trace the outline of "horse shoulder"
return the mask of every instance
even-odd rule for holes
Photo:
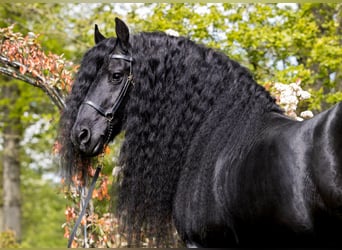
[[[313,178],[318,191],[325,207],[332,209],[339,209],[342,205],[342,124],[342,103],[340,103],[308,120],[306,122],[305,120],[306,126],[310,128],[312,141],[311,142],[312,151],[309,165],[310,163]]]
[[[300,146],[305,144],[302,137],[297,137],[296,134],[301,128],[300,123],[292,120],[280,114],[274,113],[270,113],[265,126],[251,148],[245,159],[235,172],[234,179],[230,181],[236,186],[230,187],[234,194],[230,194],[235,197],[232,208],[244,222],[242,224],[250,224],[257,225],[259,231],[274,229],[282,227],[295,231],[301,228],[308,231],[312,227],[308,209],[307,208],[309,199],[305,196],[306,191],[312,187],[307,184],[307,173],[306,166],[301,163],[305,157],[301,154],[300,150],[306,151],[305,147],[300,149],[296,145]],[[274,224],[267,229],[261,225]]]

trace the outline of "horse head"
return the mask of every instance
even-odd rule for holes
[[[71,131],[70,137],[73,144],[86,156],[94,156],[100,154],[103,150],[106,144],[116,136],[121,130],[122,124],[123,112],[119,109],[124,103],[127,91],[132,80],[132,66],[131,47],[129,43],[129,30],[124,22],[116,17],[116,39],[110,38],[106,38],[100,32],[96,24],[95,27],[94,38],[96,45],[94,49],[104,43],[112,43],[112,50],[101,60],[93,77],[88,90],[78,110],[76,118]],[[92,60],[83,60],[81,66],[80,71],[87,70],[89,64],[93,64]]]

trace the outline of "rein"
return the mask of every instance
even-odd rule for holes
[[[133,83],[132,66],[133,60],[132,56],[127,56],[119,54],[110,55],[110,59],[119,59],[124,60],[130,62],[130,72],[128,76],[126,81],[120,91],[118,97],[115,101],[113,105],[109,110],[105,110],[101,107],[93,102],[89,100],[87,100],[82,103],[90,106],[96,110],[96,111],[107,119],[109,123],[107,136],[106,143],[108,143],[112,134],[112,122],[115,113],[119,107],[125,96],[127,92],[130,83],[135,84]],[[99,176],[100,172],[102,168],[102,163],[99,163],[97,167],[94,175],[89,189],[86,198],[82,204],[82,209],[70,235],[69,238],[67,247],[70,248],[74,239],[77,229],[82,220],[92,196],[93,191],[95,187],[96,182]]]
[[[75,235],[76,232],[79,225],[80,224],[85,213],[92,196],[93,191],[95,187],[96,182],[99,176],[100,170],[101,172],[102,166],[100,165],[99,164],[94,175],[86,198],[83,204],[82,205],[82,209],[76,222],[74,226],[71,234],[70,234],[67,247],[70,248],[74,239]]]

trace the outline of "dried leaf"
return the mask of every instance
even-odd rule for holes
[[[27,67],[23,65],[21,65],[19,69],[20,73],[23,75],[26,73],[27,69]]]

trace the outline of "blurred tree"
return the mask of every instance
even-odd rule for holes
[[[51,154],[56,128],[49,130],[50,136],[36,136],[31,143],[38,140],[34,148],[30,150],[22,147],[22,144],[26,129],[43,119],[52,126],[56,126],[58,120],[53,117],[58,117],[58,113],[57,109],[42,91],[35,91],[37,90],[17,80],[13,80],[7,77],[0,77],[0,115],[1,119],[0,130],[0,137],[2,137],[2,148],[0,154],[2,160],[0,166],[3,175],[1,188],[3,196],[2,209],[2,228],[5,229],[9,228],[15,231],[18,240],[26,240],[27,235],[22,237],[22,220],[33,222],[25,217],[22,218],[22,201],[28,201],[27,196],[27,189],[20,187],[20,180],[26,181],[31,179],[33,175],[20,175],[22,166],[30,166],[33,158],[36,154],[40,154],[49,150]],[[71,54],[64,47],[68,42],[67,38],[59,39],[64,33],[65,23],[60,13],[64,6],[56,4],[2,4],[0,8],[1,17],[0,26],[4,27],[15,24],[14,29],[35,36],[32,32],[40,32],[39,40],[43,45],[44,49],[57,53]],[[46,167],[43,162],[34,164],[37,172],[41,177],[46,171]],[[38,228],[40,224],[37,221],[32,223]],[[51,189],[47,181],[45,184],[47,189]],[[24,213],[23,216],[28,216],[32,214]],[[58,208],[63,212],[63,206]],[[30,199],[35,199],[31,194]],[[54,165],[50,162],[50,167]],[[26,203],[23,206],[27,207]]]
[[[2,220],[3,226],[3,230],[14,230],[17,240],[21,240],[21,206],[20,177],[19,144],[21,140],[23,131],[20,120],[20,116],[11,114],[10,109],[14,107],[16,98],[20,94],[18,86],[14,84],[5,84],[0,91],[2,101],[6,101],[7,105],[2,108],[4,126],[3,127],[3,156],[2,154],[3,162],[3,199],[3,216]]]
[[[259,83],[276,82],[291,83],[300,79],[303,87],[311,91],[313,96],[307,104],[309,108],[318,111],[325,109],[337,102],[342,100],[341,86],[342,78],[342,65],[340,61],[342,54],[341,38],[342,28],[342,4],[338,3],[300,4],[202,4],[198,3],[172,4],[145,4],[144,8],[150,8],[150,11],[141,12],[141,6],[136,5],[128,15],[128,21],[135,31],[150,30],[148,31],[174,29],[182,35],[207,45],[221,50],[231,57],[250,69]]]

